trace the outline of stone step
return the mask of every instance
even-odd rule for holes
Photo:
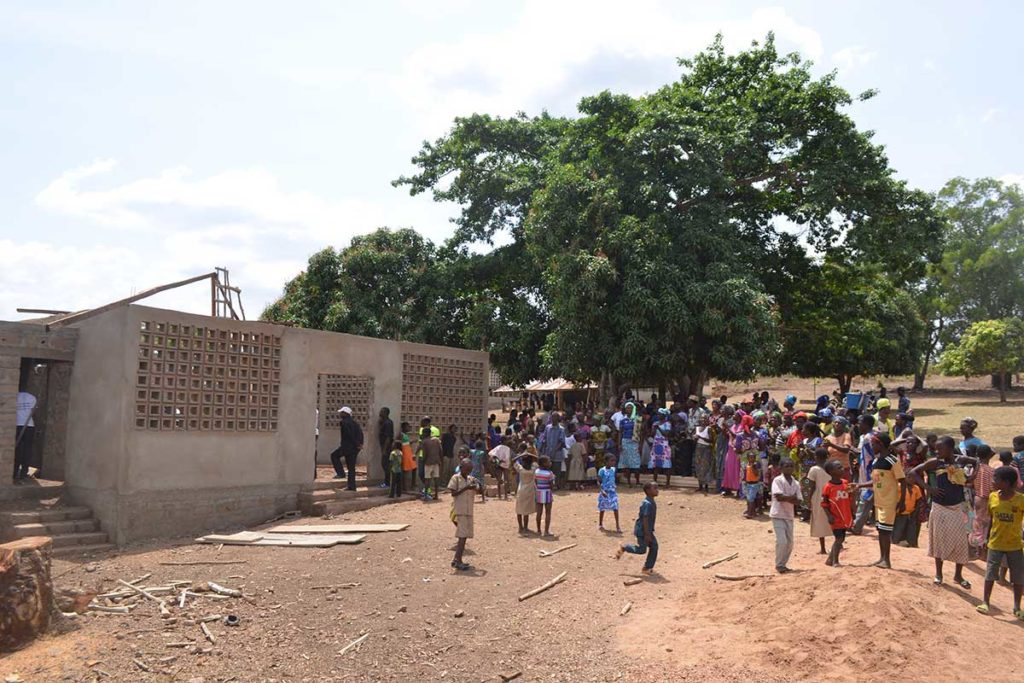
[[[310,484],[306,485],[306,488],[313,490],[345,489],[347,485],[347,480],[343,479],[331,479],[319,479],[315,480]],[[370,484],[365,477],[360,477],[355,480],[356,487],[366,487]]]
[[[92,555],[102,553],[114,552],[116,549],[114,545],[110,543],[101,543],[97,544],[64,546],[59,548],[55,547],[52,552],[53,557],[65,557],[75,555]]]
[[[400,502],[416,500],[418,496],[411,494],[405,494],[400,498],[376,497],[320,502],[313,504],[307,514],[313,516],[336,515],[365,510],[384,505]]]
[[[66,507],[57,507],[49,509],[0,512],[0,525],[43,524],[62,521],[87,519],[92,517],[92,512],[88,507],[80,506],[70,506]]]
[[[51,536],[54,548],[63,548],[73,546],[80,546],[101,545],[108,542],[108,537],[105,532],[98,531],[94,532],[86,532],[62,534]]]
[[[99,524],[97,520],[90,518],[43,523],[37,523],[19,524],[12,527],[12,535],[16,538],[23,538],[33,536],[57,536],[57,535],[99,531]]]

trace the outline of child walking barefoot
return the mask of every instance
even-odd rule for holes
[[[556,475],[551,469],[551,460],[546,456],[541,456],[539,460],[539,467],[534,473],[536,488],[537,533],[541,534],[541,517],[545,516],[544,533],[545,537],[551,536],[550,532],[551,514],[553,498],[553,487]]]
[[[532,455],[528,452],[526,443],[520,445],[520,452],[512,464],[517,473],[519,481],[516,496],[516,514],[519,533],[526,534],[529,530],[530,516],[537,511],[535,475],[536,469]]]
[[[605,460],[606,464],[598,471],[598,477],[600,488],[598,499],[599,521],[599,530],[604,531],[603,523],[605,511],[613,511],[617,533],[621,533],[619,517],[619,503],[616,484],[616,460],[614,456],[608,455]]]
[[[810,483],[809,493],[810,499],[810,536],[819,538],[820,554],[826,554],[825,541],[826,536],[830,535],[832,530],[822,505],[822,494],[824,486],[830,481],[830,476],[824,468],[828,455],[827,449],[819,447],[814,450],[815,464],[808,470],[807,477]]]
[[[646,560],[642,569],[642,573],[652,575],[658,554],[658,544],[655,534],[655,526],[657,511],[657,505],[655,499],[658,494],[658,485],[653,482],[646,482],[643,487],[647,498],[641,503],[638,517],[635,523],[634,532],[637,543],[620,546],[615,555],[615,559],[620,559],[624,553],[636,554],[638,555],[646,553]]]
[[[848,529],[852,526],[853,521],[850,497],[850,484],[842,477],[846,469],[841,461],[834,460],[827,463],[824,468],[830,479],[822,488],[820,507],[824,509],[824,513],[831,528],[834,540],[825,565],[836,567],[840,566],[839,558]]]
[[[473,537],[473,515],[474,507],[473,502],[475,490],[483,485],[471,475],[472,467],[471,461],[464,459],[460,464],[459,471],[449,480],[448,489],[452,495],[452,505],[451,518],[456,527],[456,535],[457,543],[454,557],[451,563],[452,567],[459,571],[466,571],[473,568],[462,561],[467,539]]]

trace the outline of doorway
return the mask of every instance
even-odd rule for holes
[[[22,483],[36,481],[63,482],[65,475],[67,424],[72,362],[33,358],[21,358],[19,378],[19,392],[29,393],[36,400],[30,411],[31,422],[34,426],[28,453],[29,478]]]

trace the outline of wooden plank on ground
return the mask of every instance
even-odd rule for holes
[[[330,547],[340,544],[358,544],[365,538],[365,534],[331,535],[301,535],[267,534],[263,539],[246,544],[256,546],[279,546],[302,547]]]
[[[211,534],[195,539],[199,542],[208,543],[241,544],[248,544],[259,540],[267,534],[260,532],[256,532],[244,531],[233,534]]]
[[[263,531],[267,533],[308,534],[357,534],[391,532],[399,532],[408,528],[410,524],[330,524],[326,525],[279,525]]]

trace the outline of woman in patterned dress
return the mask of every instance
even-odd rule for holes
[[[742,497],[741,484],[741,465],[738,453],[736,449],[736,439],[743,432],[742,421],[747,415],[743,410],[735,411],[732,427],[727,429],[727,449],[723,465],[721,489],[723,498],[734,492],[738,497]]]
[[[714,470],[714,457],[711,449],[716,440],[715,426],[711,420],[715,419],[714,416],[709,417],[706,413],[701,413],[695,435],[696,442],[695,447],[694,462],[695,474],[698,481],[698,488],[705,494],[709,493],[710,484],[715,481]]]
[[[652,427],[652,440],[650,464],[655,483],[657,483],[659,470],[665,474],[665,485],[667,488],[670,484],[672,469],[672,449],[668,439],[672,429],[668,417],[671,412],[666,408],[659,409]]]
[[[606,464],[598,472],[598,478],[600,485],[600,490],[598,498],[599,522],[599,530],[604,530],[603,523],[605,511],[613,511],[616,524],[616,532],[621,533],[619,518],[619,503],[616,485],[616,461],[615,456],[608,455],[606,459]]]
[[[626,416],[620,421],[617,441],[619,453],[618,461],[620,470],[625,473],[627,485],[631,486],[630,475],[635,472],[637,485],[639,486],[641,462],[640,458],[639,441],[641,437],[641,426],[635,403],[629,402],[625,406]]]

